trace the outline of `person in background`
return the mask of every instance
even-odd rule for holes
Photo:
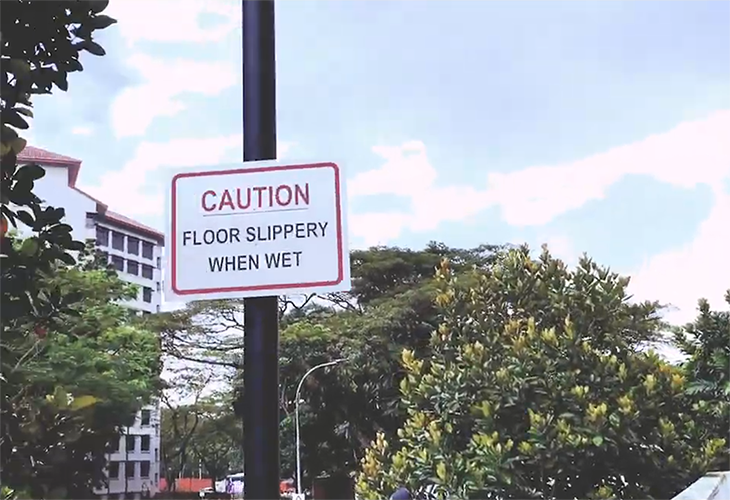
[[[391,495],[390,500],[412,500],[412,497],[410,492],[407,488],[403,487],[402,487],[398,489]]]

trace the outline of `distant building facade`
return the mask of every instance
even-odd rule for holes
[[[18,157],[18,164],[36,163],[44,167],[47,175],[35,182],[35,192],[47,205],[65,208],[65,222],[71,225],[73,238],[80,241],[94,239],[97,247],[117,270],[121,279],[139,286],[139,291],[136,299],[125,301],[124,305],[143,314],[159,312],[162,300],[161,268],[162,250],[164,246],[164,235],[156,230],[110,210],[105,204],[75,187],[82,161],[28,145]],[[160,408],[158,403],[144,407],[137,415],[134,425],[126,429],[121,437],[116,451],[109,456],[108,486],[95,492],[103,499],[152,497],[160,490]]]

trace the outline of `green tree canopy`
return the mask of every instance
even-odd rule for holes
[[[199,420],[198,427],[191,440],[191,446],[196,458],[200,461],[211,481],[211,486],[215,489],[215,481],[221,479],[231,472],[240,472],[243,468],[242,445],[243,440],[242,429],[242,420],[235,415],[232,408],[232,401],[226,397],[211,397],[201,402],[198,406]]]
[[[354,471],[368,444],[380,432],[393,436],[404,418],[399,408],[399,384],[403,376],[399,355],[403,348],[418,350],[427,349],[431,331],[437,324],[437,310],[433,303],[437,292],[433,271],[443,257],[453,259],[457,271],[464,272],[473,268],[486,269],[495,262],[500,246],[484,245],[471,249],[454,249],[438,243],[432,243],[419,251],[390,247],[377,247],[352,253],[353,290],[348,293],[325,295],[308,307],[289,311],[283,316],[280,343],[280,370],[282,421],[282,472],[286,475],[294,475],[294,416],[296,387],[306,371],[320,363],[340,359],[347,360],[335,367],[316,371],[308,377],[303,387],[300,411],[303,472],[305,481],[322,473],[333,475],[348,474]]]
[[[442,312],[442,322],[432,335],[432,351],[423,357],[404,349],[401,361],[408,374],[400,386],[407,419],[394,440],[379,434],[363,460],[357,488],[365,499],[385,498],[401,484],[415,489],[428,483],[439,485],[441,497],[468,498],[668,498],[720,461],[726,440],[701,424],[712,416],[702,401],[686,393],[686,378],[682,369],[668,364],[653,353],[637,349],[644,342],[658,339],[660,328],[657,303],[631,304],[625,290],[629,281],[583,258],[574,272],[545,251],[536,262],[525,249],[510,251],[491,269],[475,271],[471,281],[456,276],[445,261],[438,272],[439,292],[436,300]]]
[[[123,427],[131,425],[137,411],[155,395],[159,388],[160,357],[158,341],[154,333],[134,326],[129,311],[119,302],[134,297],[133,287],[121,281],[111,269],[95,269],[90,258],[83,256],[78,266],[55,266],[39,280],[38,293],[64,296],[64,306],[49,319],[42,321],[29,317],[4,324],[2,343],[2,455],[3,485],[38,498],[88,498],[94,487],[102,485],[110,444],[117,440]]]

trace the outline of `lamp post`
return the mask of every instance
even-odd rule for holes
[[[297,484],[297,493],[302,494],[301,476],[300,438],[299,411],[300,392],[304,381],[312,372],[324,367],[333,366],[345,360],[344,358],[342,359],[338,359],[317,365],[310,369],[304,374],[299,383],[296,391],[295,400],[295,421],[296,443],[296,462]]]

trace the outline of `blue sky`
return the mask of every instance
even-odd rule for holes
[[[419,248],[432,239],[456,246],[509,242],[548,243],[554,252],[572,263],[583,250],[602,263],[633,276],[632,290],[638,297],[662,300],[677,305],[676,322],[691,318],[697,298],[705,295],[717,308],[730,282],[730,25],[730,2],[450,1],[331,1],[279,0],[277,10],[278,108],[280,157],[337,160],[348,172],[351,247],[385,243]],[[85,71],[70,78],[70,92],[39,99],[31,135],[34,145],[84,160],[79,184],[123,213],[163,229],[163,175],[165,168],[236,161],[241,158],[240,9],[238,1],[150,0],[112,0],[108,12],[120,21],[100,36],[107,57],[84,56]]]

